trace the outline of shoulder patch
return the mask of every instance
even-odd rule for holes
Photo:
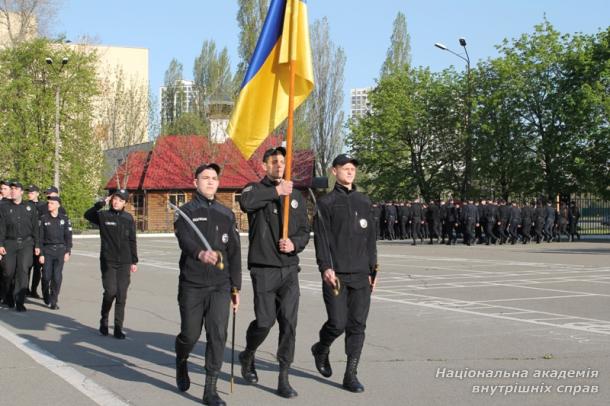
[[[252,190],[254,188],[252,187],[254,186],[250,185],[248,186],[242,190],[242,193],[246,193]]]

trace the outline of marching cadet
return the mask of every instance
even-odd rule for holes
[[[249,230],[248,268],[250,269],[254,294],[254,307],[256,319],[251,322],[246,333],[246,347],[239,357],[242,367],[242,375],[248,383],[258,383],[258,378],[254,365],[255,352],[262,343],[277,319],[279,326],[279,336],[277,353],[280,369],[277,392],[281,397],[290,398],[297,396],[297,392],[290,386],[288,378],[289,368],[294,359],[296,329],[299,300],[299,255],[309,242],[309,227],[305,200],[299,191],[293,189],[293,183],[282,179],[285,167],[285,148],[279,147],[267,150],[263,156],[263,165],[266,175],[260,182],[248,184],[242,192],[240,203],[242,210],[248,214]],[[284,196],[290,196],[288,239],[282,239]]]
[[[433,245],[433,236],[437,238],[437,243],[440,243],[441,239],[441,215],[439,206],[437,205],[435,201],[431,200],[427,211],[426,212],[426,217],[428,224],[430,228],[429,235],[430,240],[428,244]]]
[[[40,297],[37,292],[41,280],[43,267],[39,260],[39,256],[34,255],[32,267],[29,269],[28,273],[31,278],[31,286],[29,290],[29,296],[33,298],[39,299]],[[47,204],[44,202],[39,201],[39,197],[40,193],[39,188],[35,185],[29,185],[26,190],[28,194],[28,201],[36,206],[39,216],[41,216],[48,211]]]
[[[416,199],[414,203],[412,204],[411,208],[410,217],[410,221],[412,229],[412,235],[413,241],[412,245],[416,246],[416,239],[420,238],[423,244],[423,237],[421,233],[421,227],[424,222],[423,221],[424,212],[421,204],[420,199]]]
[[[59,208],[61,204],[61,199],[57,196],[52,196],[47,199],[48,211],[40,217],[40,242],[43,249],[38,259],[43,266],[42,286],[44,302],[53,310],[57,310],[59,308],[57,304],[63,278],[62,274],[64,262],[68,262],[71,254],[72,244],[72,227],[69,218],[65,215],[59,213]]]
[[[232,211],[218,202],[215,198],[219,183],[220,168],[216,163],[199,165],[194,174],[194,183],[196,190],[192,200],[181,207],[181,212],[192,220],[191,225],[182,216],[178,216],[174,224],[175,232],[181,251],[179,264],[180,272],[178,290],[178,299],[181,321],[180,332],[175,341],[176,361],[176,381],[179,391],[187,391],[190,386],[187,359],[198,340],[205,325],[206,341],[205,366],[206,374],[203,398],[203,404],[208,405],[221,406],[226,404],[219,396],[216,389],[218,377],[222,364],[231,304],[236,311],[239,305],[239,292],[241,288],[241,272],[240,241],[237,233],[235,217]],[[207,249],[198,232],[200,232],[210,245],[211,250]]]
[[[397,219],[397,209],[393,202],[391,201],[385,205],[385,221],[387,225],[388,239],[392,240],[396,239],[395,232],[395,226]]]
[[[532,226],[533,222],[534,210],[532,206],[536,202],[529,203],[531,202],[526,201],[521,211],[522,219],[522,228],[523,244],[527,244],[531,239],[531,234]]]
[[[497,221],[498,226],[497,230],[500,238],[500,244],[504,244],[507,240],[508,236],[508,222],[510,214],[510,206],[507,201],[503,200],[499,200],[498,205],[498,223]]]
[[[17,311],[22,312],[27,310],[24,304],[28,286],[28,271],[32,264],[33,254],[40,255],[38,214],[35,206],[23,200],[23,185],[18,182],[10,182],[12,200],[0,207],[0,253],[3,257],[2,291],[0,295],[10,307],[11,299],[7,299],[9,289],[14,277],[14,289],[12,295]]]
[[[114,337],[118,339],[124,339],[123,324],[127,293],[132,273],[136,273],[138,260],[135,224],[132,216],[124,210],[128,197],[128,192],[121,188],[93,206],[85,212],[84,218],[99,227],[101,240],[100,259],[103,293],[99,331],[104,336],[108,335],[108,315],[115,301]],[[109,210],[102,210],[107,204],[111,204]]]
[[[570,204],[569,211],[568,216],[569,214],[569,227],[570,241],[574,241],[575,235],[580,241],[580,235],[578,232],[578,221],[580,217],[580,211],[575,201],[571,201]]]
[[[381,234],[382,229],[381,228],[381,222],[382,208],[379,204],[375,203],[374,205],[373,203],[373,216],[376,227],[377,234],[376,236],[377,240],[378,240],[382,239]]]
[[[543,233],[545,237],[545,241],[552,242],[554,237],[554,233],[553,230],[556,218],[556,214],[555,210],[552,205],[552,203],[549,199],[544,210],[545,215],[544,219],[544,228]]]
[[[521,209],[517,205],[516,201],[512,201],[509,213],[509,221],[508,219],[509,229],[510,241],[513,246],[518,240],[519,236],[519,230],[522,226]]]
[[[354,182],[358,161],[348,155],[340,154],[332,162],[332,171],[336,178],[336,183],[332,192],[320,198],[314,222],[314,235],[316,258],[323,282],[323,296],[327,312],[328,319],[319,332],[319,341],[311,347],[317,369],[324,377],[330,377],[332,373],[329,357],[330,345],[345,331],[345,351],[347,355],[347,363],[343,381],[343,388],[352,392],[364,392],[364,386],[357,380],[357,369],[364,342],[366,323],[370,305],[371,293],[376,284],[375,273],[377,255],[374,226],[372,221],[371,202],[368,197],[357,191]]]
[[[463,243],[469,246],[476,241],[475,238],[475,228],[478,223],[479,225],[478,209],[474,205],[472,199],[468,199],[468,204],[465,205],[461,214],[461,218],[463,226]]]
[[[536,243],[539,244],[544,238],[544,231],[543,231],[545,220],[546,211],[543,203],[540,199],[536,201],[536,206],[534,210],[534,230],[536,237]]]

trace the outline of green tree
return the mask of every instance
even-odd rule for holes
[[[196,104],[198,113],[203,120],[207,120],[210,111],[209,110],[210,103],[223,103],[231,100],[234,91],[228,51],[226,47],[219,52],[217,51],[215,41],[211,40],[205,40],[203,44],[200,54],[195,60],[194,65],[194,76]]]
[[[52,184],[55,143],[55,92],[58,86],[61,94],[60,113],[61,156],[60,165],[61,180],[60,191],[67,211],[75,219],[80,218],[100,187],[100,176],[102,165],[100,147],[93,133],[93,99],[99,90],[95,73],[96,53],[50,43],[44,39],[38,39],[30,42],[23,42],[0,51],[0,145],[0,166],[3,177],[18,179],[24,183],[35,183],[43,186]],[[57,62],[66,56],[70,61],[61,72],[44,63],[48,56]]]
[[[410,36],[408,33],[407,28],[406,15],[399,11],[393,23],[393,31],[391,37],[391,43],[389,49],[388,47],[386,58],[382,66],[380,76],[383,77],[401,70],[410,65],[411,61],[411,53]]]
[[[245,75],[251,57],[254,51],[265,20],[268,9],[269,0],[238,0],[238,7],[237,20],[240,31],[239,34],[239,50],[238,48],[239,60],[238,67],[235,76],[235,89],[238,90]]]
[[[310,137],[316,160],[316,173],[321,176],[325,175],[333,159],[340,151],[343,139],[344,115],[342,110],[343,96],[344,71],[346,60],[345,53],[341,47],[336,46],[330,37],[328,20],[324,18],[314,22],[311,28],[311,41],[315,86],[310,96],[304,104],[302,116],[304,122],[302,126],[305,135]]]
[[[182,84],[183,78],[183,65],[177,59],[173,58],[170,62],[169,66],[164,75],[164,91],[162,94],[161,122],[162,126],[169,124],[174,120],[181,115],[185,101],[185,95]]]

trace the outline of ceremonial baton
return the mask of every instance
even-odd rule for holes
[[[168,206],[181,216],[193,230],[203,243],[207,251],[214,251],[207,240],[191,219],[180,209],[175,205],[168,201]],[[224,270],[224,265],[221,251],[215,251],[218,255],[218,261],[216,265],[220,270]]]
[[[235,341],[236,319],[236,310],[237,309],[233,308],[232,332],[231,357],[231,369],[230,388],[230,392],[233,393],[234,377],[234,365],[235,345]],[[238,292],[235,287],[232,291],[232,295],[236,295]]]

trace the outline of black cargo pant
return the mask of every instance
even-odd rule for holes
[[[280,268],[260,267],[254,267],[250,268],[254,294],[254,309],[256,319],[251,322],[246,332],[246,351],[255,351],[263,342],[277,319],[279,327],[279,337],[277,353],[277,359],[282,366],[288,366],[294,361],[295,343],[300,291],[298,277],[299,269],[297,265],[292,265]]]
[[[493,219],[487,219],[485,223],[485,234],[486,244],[494,243],[500,238],[494,233],[494,228],[497,224],[495,220]]]
[[[101,323],[107,325],[108,321],[108,316],[114,301],[115,303],[115,310],[114,327],[122,328],[123,326],[125,308],[127,296],[127,292],[130,282],[130,268],[131,264],[125,264],[116,262],[106,261],[102,259],[101,262],[102,283],[104,291],[101,312]]]
[[[12,299],[18,304],[24,304],[28,288],[28,271],[32,264],[33,259],[34,243],[30,237],[24,240],[5,240],[5,247],[7,254],[3,257],[2,278],[2,292],[0,292],[0,297],[7,300],[9,295],[11,295],[10,290],[14,280],[14,288],[12,292]]]
[[[202,328],[205,327],[206,339],[205,362],[206,374],[217,376],[222,366],[225,345],[227,337],[227,330],[230,311],[231,294],[230,289],[230,284],[228,281],[220,284],[204,287],[194,286],[184,283],[179,284],[178,300],[181,320],[180,332],[175,340],[176,358],[186,360],[201,336]]]
[[[323,282],[323,298],[325,303],[328,319],[319,331],[320,344],[329,348],[336,338],[345,332],[345,352],[348,357],[359,357],[363,347],[365,336],[366,322],[370,308],[371,290],[367,273],[341,274],[336,275],[340,280],[340,290],[339,295],[335,296],[332,287]]]
[[[43,252],[44,258],[42,284],[43,296],[48,299],[50,305],[57,305],[58,297],[61,287],[64,262],[65,248],[63,244],[44,245]]]

